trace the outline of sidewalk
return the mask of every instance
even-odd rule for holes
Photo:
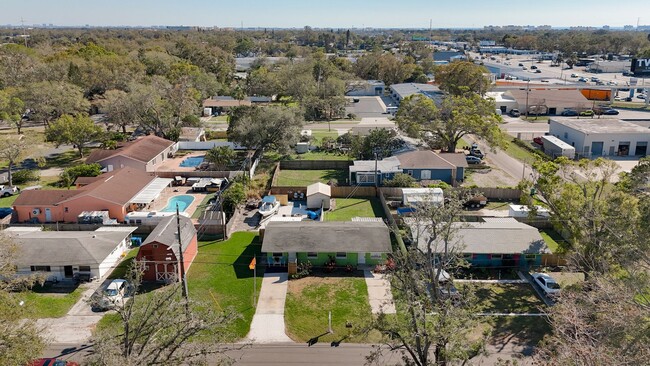
[[[369,301],[371,308],[372,314],[378,314],[382,312],[386,314],[395,314],[396,311],[389,281],[384,276],[384,274],[374,273],[370,269],[365,269],[364,274],[365,280],[368,290]]]
[[[288,285],[288,273],[271,273],[264,275],[257,305],[246,340],[253,343],[280,343],[293,342],[285,333],[284,313],[285,303]]]

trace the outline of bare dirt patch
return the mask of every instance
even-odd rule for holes
[[[472,172],[467,175],[462,185],[465,186],[475,185],[479,187],[509,187],[516,186],[518,183],[517,179],[513,178],[502,170],[492,166],[488,171],[484,170],[468,170],[465,172]]]
[[[340,282],[338,278],[319,277],[310,276],[300,279],[293,279],[289,281],[288,290],[289,293],[298,294],[302,293],[305,288],[315,286],[326,284],[327,285],[334,285]]]

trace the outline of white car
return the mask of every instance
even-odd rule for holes
[[[8,186],[0,185],[0,196],[3,197],[7,197],[12,195],[18,192],[20,190],[15,186]]]
[[[561,290],[559,284],[550,276],[546,274],[542,273],[534,273],[531,275],[537,285],[539,285],[544,292],[547,296],[551,296],[559,294]]]
[[[104,290],[96,292],[91,298],[91,305],[94,310],[101,311],[110,310],[122,307],[127,300],[127,295],[128,297],[130,287],[128,282],[123,279],[113,279]]]

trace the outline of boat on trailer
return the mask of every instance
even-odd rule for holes
[[[280,206],[280,202],[276,198],[275,196],[267,196],[262,199],[261,207],[258,210],[262,217],[267,217],[274,214],[278,212]]]

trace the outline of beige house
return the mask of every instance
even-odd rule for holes
[[[146,172],[154,172],[159,165],[172,156],[177,151],[177,146],[175,142],[153,135],[148,135],[127,143],[113,150],[96,150],[91,153],[85,163],[98,163],[107,171],[111,171],[122,168],[129,167]]]

